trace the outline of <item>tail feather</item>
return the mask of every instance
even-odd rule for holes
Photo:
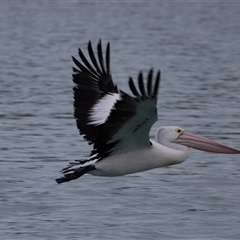
[[[87,165],[89,166],[81,167],[81,166],[77,168],[71,169],[71,166],[62,170],[64,176],[56,179],[56,182],[59,184],[70,181],[76,179],[80,177],[86,173],[90,171],[95,169],[95,166],[93,165]],[[68,172],[73,171],[70,173]]]

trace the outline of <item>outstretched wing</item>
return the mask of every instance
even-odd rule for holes
[[[145,88],[142,71],[138,77],[138,90],[130,76],[129,85],[134,97],[122,91],[118,90],[117,86],[113,83],[110,68],[110,43],[107,44],[106,53],[106,61],[103,57],[101,41],[98,42],[97,49],[98,62],[95,56],[90,41],[88,45],[88,52],[92,63],[90,63],[79,48],[79,54],[81,63],[73,57],[74,62],[78,68],[73,68],[73,82],[77,85],[73,88],[74,92],[74,113],[79,131],[90,144],[94,144],[91,156],[97,154],[100,159],[110,154],[124,152],[139,148],[150,146],[149,137],[150,128],[157,119],[157,111],[156,106],[160,77],[160,70],[157,74],[153,84],[153,71],[151,68],[148,74],[146,87]]]
[[[106,65],[103,59],[101,41],[99,41],[97,49],[98,55],[98,62],[96,59],[92,47],[90,40],[88,46],[88,50],[90,58],[92,62],[93,67],[85,57],[81,50],[79,48],[79,55],[83,63],[81,63],[73,57],[72,58],[74,62],[78,68],[73,67],[73,82],[77,85],[73,88],[74,94],[74,115],[80,134],[83,134],[85,139],[91,144],[95,142],[99,135],[99,127],[95,124],[91,124],[91,112],[100,99],[104,99],[107,94],[118,94],[119,92],[116,85],[113,84],[112,77],[110,71],[110,44],[108,43],[106,51]]]

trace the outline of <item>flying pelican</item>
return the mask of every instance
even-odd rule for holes
[[[103,57],[101,39],[97,46],[97,60],[93,51],[91,42],[88,43],[88,52],[92,63],[90,63],[79,48],[80,63],[76,58],[72,57],[73,61],[78,68],[73,67],[73,81],[75,85],[73,89],[74,95],[74,115],[79,132],[89,144],[93,144],[93,148],[88,159],[82,160],[77,160],[66,167],[62,169],[63,176],[56,179],[57,183],[67,182],[78,178],[86,173],[99,176],[119,176],[171,165],[181,163],[187,159],[190,154],[189,147],[209,152],[233,154],[240,154],[239,150],[223,145],[203,137],[195,135],[179,127],[172,126],[160,127],[156,134],[156,141],[149,139],[149,132],[152,126],[158,119],[157,108],[156,108],[160,78],[160,69],[157,73],[154,82],[153,69],[149,71],[146,84],[144,84],[144,78],[141,71],[138,76],[138,90],[130,76],[129,81],[129,87],[134,97],[121,90],[113,83],[110,68],[110,44],[108,43],[106,48],[105,61]]]

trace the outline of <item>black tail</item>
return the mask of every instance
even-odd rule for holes
[[[67,182],[78,178],[85,174],[86,173],[90,171],[95,169],[95,166],[93,165],[88,165],[90,166],[83,167],[79,167],[79,168],[74,170],[74,171],[70,173],[66,173],[69,171],[63,171],[64,175],[63,177],[55,179],[57,180],[55,181],[59,184],[60,184],[64,182]]]

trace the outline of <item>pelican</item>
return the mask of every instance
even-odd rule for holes
[[[88,53],[91,61],[88,60],[79,48],[79,52],[80,61],[72,57],[74,64],[72,77],[75,84],[73,89],[74,95],[74,115],[79,132],[88,143],[94,146],[88,158],[83,160],[76,160],[61,170],[63,176],[55,180],[58,184],[76,179],[87,173],[98,176],[110,176],[108,177],[120,176],[181,163],[185,161],[190,155],[190,147],[204,151],[217,153],[234,154],[240,154],[239,150],[224,145],[189,132],[180,127],[174,126],[160,127],[157,132],[155,141],[149,138],[149,133],[152,126],[158,119],[157,107],[156,106],[161,75],[159,69],[155,77],[152,68],[149,71],[145,81],[141,71],[138,76],[138,88],[134,83],[132,78],[130,77],[128,82],[132,95],[121,90],[113,83],[110,67],[110,43],[107,44],[105,57],[104,61],[101,40],[99,40],[97,47],[97,55],[94,53],[91,42],[88,43]]]

